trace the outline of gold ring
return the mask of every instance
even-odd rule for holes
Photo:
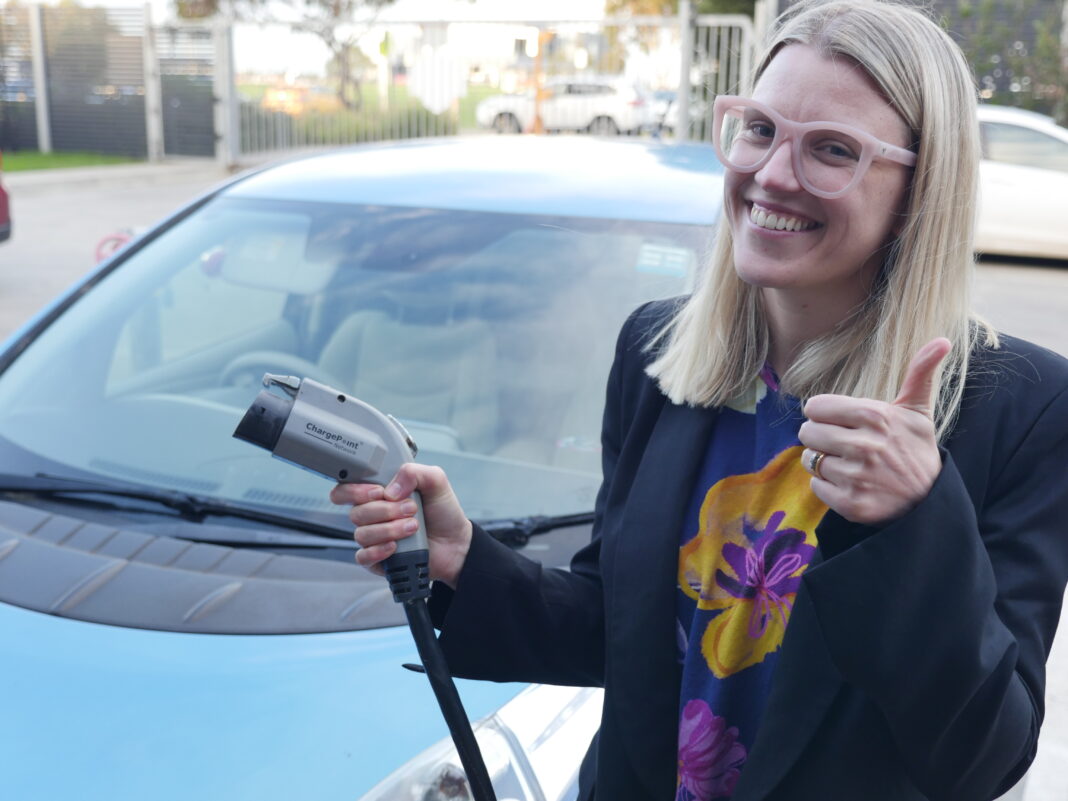
[[[826,453],[819,451],[815,451],[809,462],[809,470],[814,476],[822,480],[825,480],[821,473],[820,469],[822,461],[826,457]]]

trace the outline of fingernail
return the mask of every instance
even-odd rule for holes
[[[409,500],[402,503],[400,507],[401,514],[410,515],[415,513],[417,508],[414,501]]]
[[[410,533],[414,533],[418,528],[418,521],[414,519],[409,519],[405,521],[403,527],[403,531]]]
[[[395,498],[399,497],[401,494],[401,488],[399,484],[395,483],[391,483],[387,489],[386,494],[388,497]]]

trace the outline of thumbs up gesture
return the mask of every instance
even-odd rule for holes
[[[941,461],[933,422],[935,377],[941,363],[952,347],[948,339],[938,338],[923,346],[912,359],[897,398],[891,403],[837,395],[819,395],[810,399],[803,408],[807,419],[800,428],[799,437],[805,448],[801,458],[806,469],[813,474],[810,485],[816,495],[847,520],[870,525],[885,523],[900,517],[910,510],[928,494],[941,469]]]

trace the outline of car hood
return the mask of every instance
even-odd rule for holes
[[[419,659],[407,628],[293,635],[224,635],[180,633],[117,627],[62,618],[0,603],[0,663],[3,667],[4,713],[0,718],[0,752],[5,753],[5,770],[0,773],[0,797],[27,801],[66,798],[103,801],[236,798],[275,799],[355,799],[394,769],[447,734],[425,677],[401,667]],[[457,683],[471,719],[484,716],[515,695],[522,686],[461,682]]]

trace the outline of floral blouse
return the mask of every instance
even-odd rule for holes
[[[776,376],[766,367],[750,392],[721,410],[694,490],[681,537],[678,568],[678,657],[683,666],[680,712],[676,801],[701,801],[730,798],[755,739],[800,578],[816,551],[815,529],[827,508],[810,490],[809,476],[799,460],[803,449],[796,436],[803,419],[798,400],[779,393]]]

